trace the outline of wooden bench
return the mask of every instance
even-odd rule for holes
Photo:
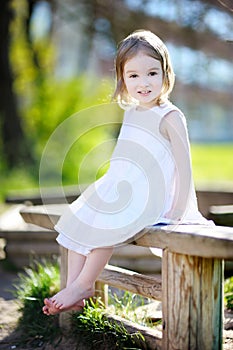
[[[175,226],[169,225],[160,227],[148,227],[143,230],[140,238],[136,239],[131,244],[147,247],[161,248],[163,252],[162,259],[162,282],[155,278],[107,266],[98,278],[100,282],[131,291],[153,299],[162,300],[163,330],[162,340],[154,337],[154,349],[179,350],[195,349],[199,350],[222,349],[223,315],[223,268],[224,260],[233,260],[233,229],[228,227],[206,227],[199,225],[185,225]],[[31,223],[47,228],[52,229],[67,205],[48,205],[44,206],[27,207],[21,210],[21,214],[26,222]],[[61,248],[61,278],[62,288],[65,284],[67,269],[67,249]]]
[[[233,205],[216,205],[210,207],[208,217],[212,220],[218,225],[224,226],[228,226],[233,227]]]

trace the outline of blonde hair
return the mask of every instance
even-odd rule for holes
[[[169,53],[165,45],[160,38],[151,32],[146,30],[139,30],[134,32],[128,36],[120,43],[116,57],[115,61],[116,83],[116,88],[113,97],[121,106],[127,106],[132,104],[133,102],[127,91],[124,81],[123,72],[124,74],[124,67],[126,62],[133,57],[140,51],[153,58],[160,61],[161,63],[163,74],[163,83],[160,95],[159,95],[155,101],[155,105],[159,105],[165,101],[168,97],[174,86],[175,77],[171,62]]]

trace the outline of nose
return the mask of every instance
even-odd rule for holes
[[[140,79],[139,84],[141,87],[145,87],[149,85],[148,78],[147,76],[142,76]]]

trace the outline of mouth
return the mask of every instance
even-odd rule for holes
[[[138,95],[139,94],[142,96],[148,96],[151,92],[151,90],[142,90],[138,91]]]

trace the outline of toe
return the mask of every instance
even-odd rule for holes
[[[49,310],[47,306],[44,306],[42,309],[42,310],[45,315],[49,315]]]
[[[57,301],[53,301],[52,308],[54,308],[61,309],[63,305],[64,304]]]
[[[44,300],[44,304],[49,307],[50,305],[51,307],[52,303],[50,299],[46,298]]]

